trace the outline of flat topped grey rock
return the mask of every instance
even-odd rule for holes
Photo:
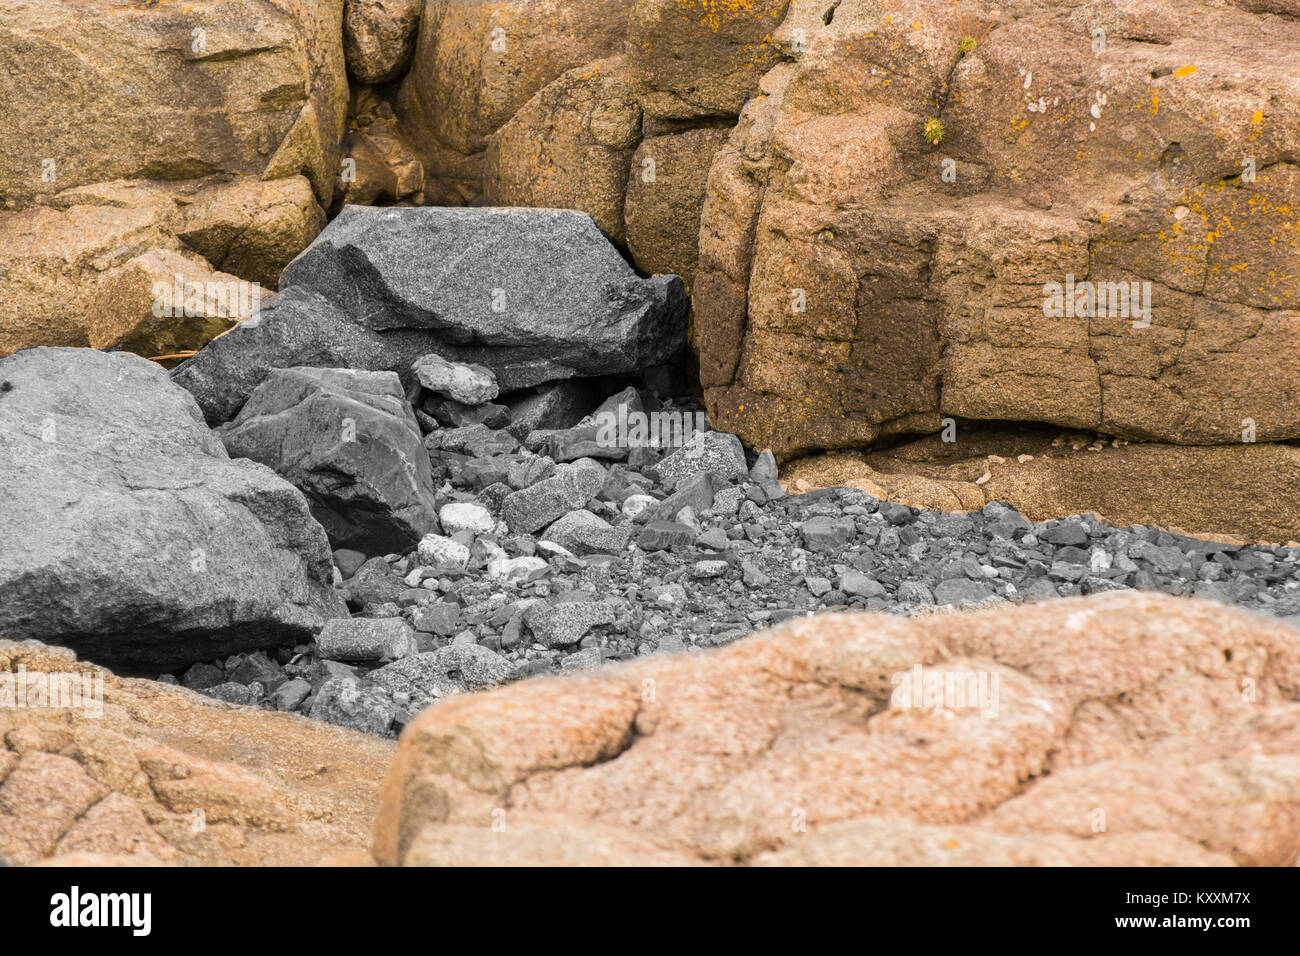
[[[676,276],[639,277],[587,215],[575,211],[515,208],[380,208],[348,206],[281,275],[281,300],[266,308],[257,324],[217,338],[174,372],[177,381],[194,392],[210,421],[228,420],[267,368],[319,364],[399,372],[409,385],[412,360],[431,351],[450,361],[483,365],[495,374],[502,392],[574,377],[631,374],[678,361],[684,350],[687,303],[684,287]]]

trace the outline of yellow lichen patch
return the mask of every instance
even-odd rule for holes
[[[1176,78],[1183,78],[1196,72],[1198,68],[1194,65],[1186,65],[1175,70],[1172,75]]]

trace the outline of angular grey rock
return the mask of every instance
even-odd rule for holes
[[[294,678],[281,685],[271,694],[269,699],[271,703],[277,710],[286,711],[296,710],[310,694],[312,690],[311,684],[306,680],[299,678]]]
[[[627,545],[632,530],[627,527],[615,527],[590,511],[579,509],[562,516],[550,525],[542,535],[542,540],[553,542],[580,556],[596,553],[620,553]]]
[[[804,522],[801,532],[805,548],[814,552],[836,552],[846,548],[856,535],[856,525],[851,518],[831,518],[827,516],[816,516]]]
[[[266,464],[305,493],[334,547],[348,547],[370,555],[405,551],[436,526],[433,478],[416,420],[404,396],[398,376],[393,373],[302,367],[271,370],[233,421],[217,429],[230,455]]]
[[[512,432],[521,438],[532,431],[570,428],[582,420],[596,403],[597,395],[591,383],[580,379],[570,379],[533,389],[516,392],[502,399],[510,411]]]
[[[201,689],[200,694],[229,703],[248,706],[255,705],[258,701],[257,694],[247,685],[234,682],[225,682]]]
[[[438,397],[426,397],[420,407],[442,427],[457,428],[479,424],[494,430],[506,428],[511,424],[509,409],[504,405],[489,403],[471,406],[449,399]]]
[[[743,447],[736,435],[715,431],[696,433],[686,444],[669,454],[654,467],[663,482],[671,486],[682,479],[701,473],[711,473],[726,482],[747,478],[748,472]]]
[[[397,575],[383,557],[374,557],[365,562],[352,578],[345,581],[345,589],[349,602],[362,607],[368,604],[380,604],[397,601],[407,586],[401,577]]]
[[[860,571],[851,570],[844,573],[840,578],[838,585],[839,589],[847,594],[868,598],[885,596],[887,592],[882,584]]]
[[[946,606],[960,606],[982,602],[994,596],[992,588],[986,584],[961,578],[942,581],[933,589],[934,600],[937,605]]]
[[[347,206],[282,273],[280,298],[251,326],[217,338],[175,371],[177,381],[194,391],[210,421],[229,418],[269,368],[314,365],[400,371],[405,386],[411,384],[410,363],[433,351],[450,361],[483,365],[493,370],[503,392],[578,376],[633,374],[648,366],[676,362],[684,351],[687,298],[677,276],[639,277],[587,215],[575,211],[519,208],[373,207]]]
[[[652,520],[643,527],[636,539],[637,546],[646,551],[668,551],[689,546],[696,537],[696,532],[690,526],[677,522],[661,520]]]
[[[583,459],[576,462],[558,465],[553,476],[507,496],[502,503],[502,516],[513,533],[533,533],[567,513],[582,507],[599,492],[604,483],[606,475],[603,467],[591,459]]]
[[[306,642],[328,618],[347,614],[331,583],[333,570],[327,539],[301,492],[263,465],[232,459],[204,423],[191,395],[173,385],[159,366],[128,353],[40,347],[0,359],[0,494],[5,516],[0,523],[0,635],[70,647],[96,663],[156,674],[243,650]]]
[[[436,353],[428,353],[416,359],[412,366],[412,372],[422,387],[444,397],[468,406],[476,406],[495,399],[499,393],[496,377],[491,369],[479,365],[451,362]]]
[[[585,602],[570,602],[540,603],[530,606],[524,615],[524,620],[538,642],[549,648],[566,647],[576,643],[593,627],[613,623],[615,619],[615,604],[611,601],[589,601]]]
[[[317,649],[321,657],[335,661],[367,661],[396,660],[416,653],[414,633],[401,618],[343,618],[327,622],[316,639]]]
[[[380,688],[344,678],[333,678],[322,684],[316,692],[310,708],[310,717],[363,732],[379,735],[387,734],[397,714],[397,708],[391,697]]]
[[[367,679],[394,694],[406,694],[413,710],[421,709],[434,701],[455,693],[489,689],[505,681],[510,674],[511,664],[504,657],[476,644],[457,644],[405,658],[371,672]]]

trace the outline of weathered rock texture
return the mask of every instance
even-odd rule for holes
[[[1032,521],[1093,512],[1114,525],[1152,525],[1186,534],[1285,544],[1300,538],[1300,447],[1268,443],[1225,446],[1180,446],[1153,443],[1129,444],[1075,432],[1052,437],[1038,429],[958,429],[956,442],[949,444],[934,436],[871,452],[833,452],[792,461],[781,470],[785,488],[796,493],[844,485],[858,488],[877,498],[939,511],[975,511],[992,501],[1008,502]]]
[[[142,181],[99,184],[59,194],[47,205],[0,214],[0,274],[7,294],[0,302],[0,354],[43,345],[119,347],[150,356],[195,349],[248,314],[240,307],[222,313],[186,307],[197,289],[200,300],[226,292],[226,299],[251,304],[255,282],[265,287],[256,294],[265,299],[275,289],[282,268],[317,234],[325,219],[304,176],[293,176],[269,182],[241,178],[230,183],[167,185]],[[182,282],[182,296],[159,295],[158,282],[169,289]]]
[[[677,274],[690,289],[695,274],[701,209],[704,205],[707,176],[715,153],[725,145],[729,135],[728,130],[721,128],[704,128],[643,139],[633,156],[626,194],[624,215],[628,246],[639,268],[653,274]]]
[[[1292,865],[1300,847],[1300,641],[1291,627],[1208,603],[1137,594],[1110,594],[1003,610],[903,619],[881,615],[836,615],[799,619],[720,651],[653,659],[573,678],[536,680],[483,694],[447,699],[424,712],[405,732],[388,776],[373,849],[381,863],[534,862],[653,864],[661,862],[947,864],[998,863],[1245,865]],[[983,674],[998,685],[992,714],[950,700],[906,707],[898,691],[920,665],[923,675]]]
[[[299,491],[261,464],[229,458],[217,437],[208,431],[190,394],[172,384],[159,366],[126,353],[47,348],[25,350],[0,361],[0,498],[7,504],[0,528],[0,633],[66,645],[99,662],[165,670],[247,649],[309,640],[328,617],[346,616],[346,607],[332,589],[329,544]]]
[[[569,377],[635,373],[678,360],[684,348],[686,297],[680,280],[671,275],[641,279],[584,214],[561,210],[347,207],[284,273],[285,291],[257,324],[216,339],[175,372],[176,380],[194,393],[210,422],[229,419],[270,368],[305,365],[400,371],[408,385],[412,360],[434,351],[451,360],[483,365],[494,371],[503,392]]]
[[[426,5],[412,64],[397,99],[403,126],[417,143],[430,176],[429,194],[433,203],[454,204],[476,199],[482,192],[482,161],[491,137],[545,87],[566,72],[597,60],[621,53],[631,0],[516,0],[487,4],[474,0],[442,0]]]
[[[782,58],[773,36],[783,20],[791,0],[636,0],[628,24],[627,51],[638,96],[648,112],[659,118],[684,119],[715,115],[735,116],[756,88],[760,76]]]
[[[299,3],[288,0],[239,0],[216,4],[125,4],[111,0],[54,0],[5,4],[0,13],[0,114],[6,118],[0,151],[0,279],[7,293],[0,302],[0,355],[35,345],[89,345],[87,315],[106,308],[127,310],[118,325],[138,316],[134,297],[109,290],[132,260],[161,250],[198,252],[215,269],[274,288],[282,267],[319,231],[333,190],[348,99],[340,25],[344,0]],[[195,349],[213,330],[162,322],[155,335],[109,343],[151,354]]]
[[[588,214],[615,242],[625,245],[624,200],[630,160],[641,134],[642,112],[627,81],[624,59],[616,57],[593,62],[566,72],[531,98],[491,137],[485,154],[482,201],[490,205],[577,209]]]
[[[699,333],[701,378],[713,423],[785,458],[809,449],[848,447],[902,431],[937,432],[942,418],[1042,421],[1137,439],[1193,444],[1234,442],[1250,418],[1261,441],[1300,436],[1300,236],[1294,221],[1300,190],[1300,88],[1294,81],[1300,41],[1291,19],[1203,1],[1171,7],[1142,0],[1100,3],[1012,5],[999,14],[957,10],[946,0],[845,0],[837,5],[796,4],[774,39],[794,58],[768,72],[710,171],[693,302]],[[1045,316],[1046,284],[1150,282],[1150,325],[1120,310],[1075,318]],[[943,126],[937,145],[922,135],[931,117]],[[1106,31],[1105,51],[1093,51],[1095,29]],[[963,35],[979,41],[963,54]]]
[[[420,15],[425,5],[424,0],[344,0],[343,23],[343,41],[348,72],[361,83],[377,83],[397,79],[408,65],[414,50]]]
[[[304,865],[366,862],[365,844],[378,800],[379,782],[394,750],[389,741],[298,717],[224,704],[191,691],[145,680],[124,679],[78,660],[65,649],[0,641],[0,696],[23,677],[29,690],[47,675],[87,675],[102,682],[102,712],[50,703],[0,707],[0,856],[15,864],[90,865]]]
[[[119,180],[186,181],[220,173],[273,178],[302,172],[310,179],[322,204],[328,202],[338,158],[337,147],[348,101],[340,21],[344,0],[245,0],[207,5],[155,4],[128,6],[115,0],[47,0],[5,4],[0,14],[0,109],[8,124],[0,149],[0,201],[9,206],[87,184]]]
[[[436,507],[428,454],[423,448],[419,427],[396,373],[337,369],[291,368],[273,369],[232,422],[218,432],[231,457],[246,458],[267,465],[307,495],[313,515],[325,529],[333,548],[348,548],[370,554],[402,552],[413,548],[422,536],[437,528]]]

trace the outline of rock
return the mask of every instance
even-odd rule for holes
[[[452,362],[484,365],[493,371],[506,392],[572,376],[634,374],[644,368],[676,362],[684,348],[686,297],[679,279],[670,275],[640,279],[586,215],[562,210],[411,208],[376,209],[349,205],[284,272],[281,296],[254,327],[240,327],[210,343],[175,370],[176,380],[194,393],[210,422],[226,421],[271,368],[314,364],[409,373],[410,362],[432,351]]]
[[[194,9],[181,18],[168,6],[142,7],[125,17],[115,0],[55,0],[49,4],[7,5],[0,19],[0,48],[5,50],[5,72],[32,77],[32,81],[0,89],[0,110],[14,118],[0,166],[6,205],[27,205],[34,199],[89,184],[126,180],[178,181],[213,176],[245,175],[268,180],[303,172],[312,183],[321,206],[329,203],[348,98],[341,30],[343,0],[304,4],[278,0],[242,5],[237,17],[217,8]],[[76,115],[76,123],[51,123],[50,115]]]
[[[95,348],[118,348],[148,356],[166,355],[199,348],[210,339],[229,330],[239,322],[251,320],[260,308],[260,293],[234,275],[213,271],[202,258],[155,247],[128,261],[101,279],[92,302],[86,329],[87,344]],[[182,289],[181,296],[159,297],[159,289]],[[204,294],[187,297],[185,290],[202,290]],[[222,295],[206,296],[208,290],[220,290]]]
[[[555,475],[506,496],[502,506],[502,516],[513,533],[533,533],[566,513],[582,507],[601,490],[605,479],[605,471],[599,464],[588,458],[576,462],[557,466]]]
[[[352,578],[367,561],[366,554],[350,549],[337,549],[332,553],[335,565],[344,579]]]
[[[564,73],[538,92],[490,137],[483,159],[482,202],[487,205],[574,209],[587,214],[617,244],[625,246],[624,201],[629,165],[641,134],[642,112],[629,85],[624,58],[620,56],[590,62]]]
[[[438,423],[448,428],[457,428],[479,424],[494,430],[507,428],[511,423],[509,407],[491,402],[478,405],[468,405],[446,398],[426,397],[420,405],[423,411],[434,418]]]
[[[337,661],[369,661],[396,660],[416,653],[414,634],[401,618],[367,618],[355,617],[328,621],[316,639],[318,654],[327,659]]]
[[[729,131],[718,128],[705,128],[643,139],[632,157],[624,210],[628,246],[639,268],[650,274],[677,274],[688,288],[692,285],[697,261],[700,216],[704,201],[707,176],[714,153],[726,143]]]
[[[577,379],[567,379],[553,384],[515,393],[505,399],[510,412],[512,430],[521,437],[536,430],[562,429],[572,427],[584,418],[596,402],[596,395],[590,383]]]
[[[841,575],[837,587],[848,594],[866,598],[879,597],[885,596],[887,592],[883,585],[862,572],[851,570]]]
[[[692,568],[692,575],[697,578],[715,578],[725,574],[729,566],[726,560],[701,560],[695,562]],[[821,593],[825,593],[824,589]]]
[[[436,568],[444,568],[463,571],[470,560],[470,548],[446,536],[435,534],[430,534],[421,539],[418,548],[419,557],[422,562]]]
[[[352,578],[348,579],[345,583],[349,601],[356,604],[359,609],[369,604],[376,605],[399,600],[406,586],[402,578],[395,573],[387,562],[381,557],[375,557],[365,562]]]
[[[408,695],[416,712],[435,700],[467,690],[477,691],[497,686],[506,680],[510,672],[510,664],[501,656],[486,648],[473,644],[461,644],[444,647],[432,652],[415,655],[380,668],[370,674],[370,679],[394,693],[404,693]]]
[[[397,708],[390,696],[383,690],[354,681],[336,678],[327,681],[317,690],[312,700],[310,715],[313,719],[373,735],[386,735],[397,715]]]
[[[478,405],[496,398],[498,394],[497,379],[490,369],[477,365],[450,362],[434,352],[418,358],[413,364],[412,370],[416,378],[424,388],[466,405]]]
[[[417,423],[403,395],[398,377],[392,373],[302,367],[271,370],[232,422],[217,429],[230,455],[265,463],[305,493],[333,545],[375,555],[406,550],[436,526],[433,481]]]
[[[486,7],[477,0],[447,0],[422,20],[415,56],[396,100],[402,125],[418,143],[432,178],[430,200],[445,205],[461,204],[477,199],[481,191],[482,156],[491,136],[536,95],[566,71],[623,51],[630,0],[512,0]]]
[[[259,696],[248,685],[230,681],[227,681],[201,689],[200,693],[217,700],[236,705],[251,706],[258,702]]]
[[[614,527],[596,515],[587,510],[575,510],[561,517],[551,524],[542,535],[542,540],[553,542],[579,556],[597,553],[619,553],[625,548],[630,537],[630,527]]]
[[[298,709],[310,694],[312,690],[311,684],[307,681],[300,678],[295,678],[287,681],[274,691],[270,696],[270,701],[277,711],[294,711]]]
[[[52,348],[27,350],[0,361],[0,494],[12,514],[0,530],[0,631],[11,637],[57,641],[92,659],[160,672],[244,650],[308,641],[326,619],[346,613],[331,585],[331,563],[326,538],[301,493],[262,465],[231,459],[203,423],[191,396],[171,384],[159,366],[126,354]]]
[[[804,546],[814,552],[826,552],[833,553],[844,549],[854,538],[857,532],[854,522],[848,518],[833,519],[825,516],[817,516],[805,521],[801,530]]]
[[[1027,519],[1037,521],[1088,513],[1100,514],[1116,525],[1152,525],[1201,536],[1231,535],[1243,540],[1281,542],[1291,540],[1300,519],[1300,449],[1268,443],[1191,447],[1154,443],[1111,444],[1097,451],[1052,445],[1058,431],[988,428],[966,430],[955,445],[946,445],[936,436],[867,455],[843,453],[804,458],[783,466],[782,477],[787,483],[801,479],[811,488],[860,483],[864,478],[880,486],[882,495],[914,506],[953,510],[978,510],[987,501],[1008,501]],[[987,471],[992,478],[979,486],[973,481]],[[1253,502],[1270,501],[1269,509],[1260,510]],[[989,454],[1004,460],[989,462]]]
[[[645,551],[670,551],[688,547],[696,537],[696,531],[688,525],[678,522],[662,520],[651,520],[639,532],[636,539],[637,546]]]
[[[363,849],[367,845],[380,783],[395,744],[284,714],[230,706],[181,688],[139,679],[123,680],[93,665],[73,662],[66,651],[37,644],[0,643],[0,684],[20,672],[87,675],[102,707],[0,708],[0,822],[0,856],[15,864],[56,863],[87,852],[102,860],[201,865],[310,865]]]
[[[697,474],[710,473],[717,477],[720,483],[742,479],[749,475],[743,448],[739,440],[733,435],[715,431],[696,433],[685,445],[669,454],[655,466],[661,480],[670,485]]]
[[[940,433],[945,419],[1043,422],[1136,440],[1186,444],[1237,444],[1252,421],[1259,442],[1300,436],[1300,342],[1295,325],[1300,286],[1287,266],[1300,248],[1287,214],[1300,192],[1300,167],[1288,158],[1254,181],[1220,189],[1222,171],[1286,139],[1300,117],[1300,97],[1269,100],[1276,70],[1300,56],[1300,40],[1285,19],[1197,1],[1191,21],[1125,5],[1111,32],[1142,22],[1144,44],[1112,46],[1103,58],[1093,52],[1083,14],[1066,24],[1052,4],[1030,4],[971,17],[975,49],[963,49],[946,0],[920,0],[887,22],[868,8],[841,6],[825,24],[796,3],[773,36],[775,48],[791,49],[800,28],[803,54],[771,68],[709,172],[692,303],[709,421],[783,460],[811,450],[859,447],[899,433]],[[659,40],[630,31],[630,68],[648,114],[694,112],[691,82],[657,83],[658,71],[701,70],[705,61],[655,55],[681,33],[641,11],[677,18],[677,0],[660,0],[633,13]],[[1190,71],[1179,45],[1192,44],[1223,65],[1229,88],[1212,87],[1207,70]],[[1260,105],[1244,117],[1212,110],[1225,96]],[[1139,117],[1116,104],[1153,101],[1160,107]],[[1233,239],[1225,244],[1211,224],[1233,221]],[[927,143],[923,127],[938,119],[941,142]],[[662,107],[651,98],[664,87],[673,92]],[[1067,286],[1082,308],[1064,307]]]
[[[964,606],[970,604],[976,604],[988,600],[993,594],[992,590],[987,584],[965,579],[957,578],[941,581],[934,589],[933,594],[934,602],[939,605]]]
[[[722,5],[694,0],[636,0],[628,24],[629,63],[637,96],[649,114],[669,119],[736,115],[756,87],[760,76],[781,58],[781,51],[772,41],[772,35],[782,19],[791,0],[756,0]]]
[[[542,603],[531,605],[524,615],[524,620],[538,642],[549,648],[569,646],[575,644],[594,627],[613,623],[615,619],[615,609],[613,601],[599,601]]]
[[[439,520],[445,532],[451,536],[463,531],[477,535],[490,534],[495,526],[495,520],[489,511],[481,505],[473,502],[453,502],[445,505],[438,512]]]
[[[512,828],[546,820],[563,832],[600,832],[697,862],[782,863],[848,861],[855,847],[879,864],[978,862],[966,847],[989,848],[998,860],[1126,863],[1168,861],[1290,865],[1295,859],[1300,776],[1292,742],[1300,722],[1300,663],[1291,629],[1206,602],[1126,593],[1016,608],[902,619],[886,615],[824,615],[796,620],[708,655],[660,656],[566,678],[534,680],[444,702],[407,727],[386,783],[373,852],[381,863],[427,863],[445,859],[483,830],[509,789]],[[939,689],[931,704],[910,697],[916,682]],[[1271,690],[1253,703],[1242,700],[1242,681]],[[606,854],[620,845],[606,835],[593,841]],[[956,681],[977,692],[964,700],[954,695]],[[652,703],[643,698],[647,685],[660,688]],[[807,832],[789,825],[796,812]]]
[[[406,132],[401,129],[383,87],[357,87],[352,91],[347,130],[342,143],[343,161],[336,183],[332,212],[348,204],[363,205],[420,204],[425,202],[426,170]],[[350,174],[346,181],[343,177],[344,173]]]
[[[381,83],[400,78],[413,55],[421,11],[424,5],[420,0],[345,0],[343,15],[343,44],[348,72],[361,83]]]

